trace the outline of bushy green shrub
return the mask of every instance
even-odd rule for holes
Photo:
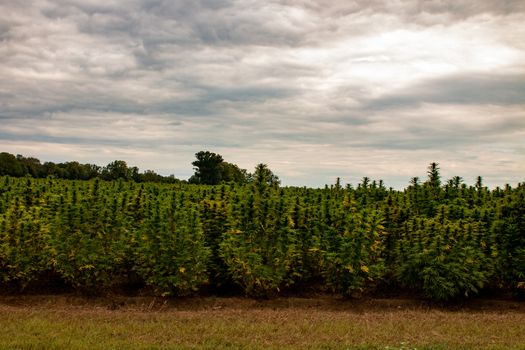
[[[53,250],[50,245],[51,239],[48,226],[45,221],[40,216],[41,208],[35,207],[28,209],[17,200],[14,200],[13,206],[0,216],[0,283],[8,284],[19,289],[24,289],[28,284],[37,279],[52,268],[53,258]]]
[[[186,295],[196,291],[202,285],[208,282],[208,274],[207,269],[210,252],[209,248],[205,246],[205,242],[197,211],[192,206],[188,208],[184,207],[162,208],[158,202],[152,215],[145,219],[145,223],[137,233],[137,247],[135,253],[135,265],[134,269],[144,280],[148,285],[152,286],[157,293],[163,296],[172,295]]]
[[[473,224],[464,225],[450,224],[442,224],[432,219],[426,219],[409,226],[409,231],[405,233],[404,239],[398,242],[401,252],[396,269],[396,275],[399,281],[408,288],[416,288],[421,290],[430,298],[438,300],[449,300],[455,298],[468,296],[479,292],[489,280],[493,272],[492,262],[483,247],[482,237],[473,237]]]
[[[374,286],[385,275],[385,265],[382,256],[384,229],[381,223],[382,219],[375,213],[369,216],[362,212],[358,212],[356,208],[347,206],[343,217],[342,224],[338,227],[330,227],[329,230],[336,231],[329,235],[331,242],[325,254],[323,264],[324,275],[327,285],[337,292],[347,295],[363,292],[365,288]]]

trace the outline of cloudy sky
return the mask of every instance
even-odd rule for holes
[[[197,151],[208,150],[221,154],[227,160],[251,171],[257,163],[266,163],[288,185],[322,186],[338,177],[355,185],[364,176],[385,180],[386,185],[402,189],[413,176],[424,177],[428,163],[438,161],[445,179],[458,174],[471,184],[481,174],[489,187],[525,181],[525,2],[493,0],[390,1],[272,0],[92,0],[18,1],[0,0],[0,151],[37,157],[43,161],[79,161],[103,165],[120,158],[132,165],[185,179],[193,173],[191,164]]]

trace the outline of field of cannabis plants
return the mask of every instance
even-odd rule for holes
[[[50,287],[57,282],[86,293],[109,291],[119,286],[132,284],[145,287],[160,295],[185,295],[235,286],[248,296],[272,296],[294,288],[315,287],[347,295],[372,291],[379,286],[402,287],[436,300],[446,300],[471,296],[485,289],[511,291],[520,295],[525,289],[525,184],[491,190],[483,186],[480,178],[475,186],[466,186],[458,176],[442,184],[437,167],[434,163],[429,168],[428,179],[422,184],[415,177],[404,191],[386,189],[383,184],[366,178],[355,188],[335,185],[321,189],[282,187],[270,184],[263,176],[246,185],[208,185],[136,183],[132,181],[70,180],[1,177],[0,182],[0,290],[22,290],[29,286]]]

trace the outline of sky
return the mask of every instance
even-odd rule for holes
[[[525,1],[489,0],[364,1],[294,0],[92,0],[18,1],[0,0],[0,151],[58,162],[73,161],[103,165],[120,158],[130,165],[183,179],[193,175],[192,163],[197,152],[205,150],[221,154],[225,160],[252,171],[257,163],[266,163],[286,185],[319,187],[334,183],[337,177],[355,186],[364,176],[384,180],[387,187],[404,188],[414,175],[424,179],[429,162],[439,163],[443,180],[459,175],[470,185],[479,174],[488,187],[525,182]]]

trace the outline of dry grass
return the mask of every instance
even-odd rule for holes
[[[517,302],[485,302],[447,309],[432,307],[413,300],[392,300],[372,299],[353,301],[321,297],[313,299],[290,298],[265,301],[258,301],[240,298],[203,298],[166,301],[152,298],[88,299],[60,296],[0,297],[0,349],[186,349],[201,348],[206,349],[229,348],[256,349],[264,348],[285,349],[473,349],[525,349],[525,304]]]

